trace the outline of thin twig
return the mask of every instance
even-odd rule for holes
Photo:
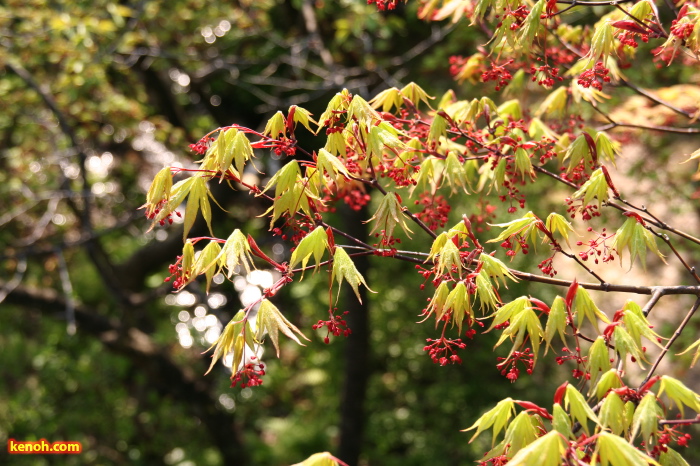
[[[652,365],[643,381],[639,385],[640,388],[646,384],[650,380],[658,366],[669,350],[672,345],[680,335],[700,305],[700,296],[695,302],[692,307],[676,330]]]

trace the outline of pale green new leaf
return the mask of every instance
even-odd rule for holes
[[[434,97],[430,96],[419,86],[412,81],[401,89],[401,94],[408,99],[415,105],[418,106],[419,102],[423,102],[430,107],[430,100],[434,99]]]
[[[592,390],[601,374],[601,373],[605,373],[611,369],[610,357],[605,340],[602,336],[598,336],[598,337],[589,349],[588,358],[588,368],[590,375],[590,386]]]
[[[599,320],[607,324],[611,323],[608,318],[596,305],[585,288],[579,286],[577,290],[573,305],[573,311],[577,316],[577,327],[580,328],[583,324],[585,318],[587,318],[597,330]]]
[[[292,160],[281,168],[268,182],[262,192],[268,191],[271,187],[275,186],[275,196],[278,197],[284,192],[292,189],[301,175],[300,167],[296,160]]]
[[[562,458],[566,451],[568,443],[558,431],[551,431],[536,440],[520,450],[507,464],[510,466],[559,466],[562,462]]]
[[[350,175],[345,166],[338,158],[326,150],[321,148],[317,156],[316,166],[319,172],[320,181],[323,185],[327,185],[326,178],[335,181],[336,177],[340,174],[349,179]]]
[[[529,229],[533,228],[536,223],[540,221],[536,216],[527,216],[527,215],[522,218],[505,223],[499,224],[488,224],[491,226],[499,227],[504,229],[497,238],[492,239],[486,242],[501,242],[516,234],[522,233],[524,237],[529,233]]]
[[[502,281],[505,287],[506,283],[506,277],[515,282],[519,280],[512,274],[507,266],[500,260],[490,255],[482,253],[479,257],[479,262],[481,263],[482,269],[488,276],[496,280],[496,284],[498,285],[498,280]]]
[[[253,260],[249,243],[246,236],[239,229],[235,229],[227,239],[216,260],[220,260],[227,269],[229,278],[234,274],[237,266],[242,266],[248,274],[253,267],[254,269]]]
[[[201,210],[202,215],[205,220],[211,234],[211,208],[209,202],[209,190],[207,186],[206,181],[203,177],[194,176],[191,189],[190,190],[184,216],[184,220],[183,241],[186,237],[194,223],[198,212]]]
[[[526,411],[523,411],[518,414],[508,426],[504,439],[504,444],[509,445],[508,456],[512,456],[533,442],[537,439],[538,430],[533,423],[533,420]]]
[[[689,466],[685,459],[679,453],[674,450],[670,448],[666,448],[666,451],[661,452],[659,459],[661,466]]]
[[[269,136],[274,139],[277,139],[281,135],[285,135],[286,131],[286,121],[284,116],[281,111],[277,111],[273,117],[268,120],[264,129],[263,134]]]
[[[664,417],[663,409],[659,405],[655,394],[651,392],[647,392],[639,403],[635,410],[632,422],[632,430],[630,438],[634,439],[641,431],[642,436],[641,439],[647,447],[647,451],[651,450],[655,440],[659,426],[658,421]]]
[[[625,407],[623,402],[619,395],[614,392],[610,392],[605,398],[600,409],[600,422],[603,427],[607,427],[616,435],[621,435],[625,429]]]
[[[561,296],[557,296],[552,305],[548,316],[544,334],[544,338],[546,343],[545,355],[556,333],[558,334],[566,347],[566,340],[567,314],[566,305],[563,298]]]
[[[552,233],[559,233],[565,240],[569,245],[569,231],[576,233],[575,232],[570,222],[566,220],[566,218],[559,214],[555,213],[550,213],[546,220],[545,224],[547,229]]]
[[[689,352],[694,349],[695,351],[690,366],[692,368],[700,357],[700,339],[698,339],[685,350],[682,352],[677,354],[677,356],[685,354]]]
[[[660,466],[658,462],[633,446],[622,437],[606,432],[602,432],[598,434],[595,455],[600,458],[600,464],[603,466],[647,466],[651,465]]]
[[[278,358],[280,353],[279,346],[279,332],[281,332],[286,336],[300,345],[304,346],[297,336],[297,334],[309,342],[308,338],[295,326],[284,317],[276,306],[266,299],[263,299],[259,306],[256,321],[256,332],[255,337],[256,341],[261,342],[264,335],[268,334],[274,346]]]
[[[370,233],[370,235],[379,229],[383,230],[385,237],[391,237],[396,226],[397,225],[401,226],[404,231],[409,237],[412,232],[406,224],[402,206],[396,194],[392,192],[388,192],[382,200],[379,207],[375,213],[368,221],[376,220],[376,224]]]
[[[530,300],[526,296],[522,296],[510,302],[505,304],[498,309],[495,314],[491,325],[485,333],[490,331],[497,326],[502,324],[508,320],[512,320],[515,316],[532,307]]]
[[[450,152],[445,159],[444,170],[445,178],[449,184],[452,192],[456,193],[458,189],[462,189],[464,193],[468,193],[467,188],[469,184],[465,165],[460,162],[455,153]]]
[[[572,439],[574,438],[572,430],[572,422],[569,416],[559,403],[555,403],[553,406],[552,421],[552,426],[554,430],[555,430],[568,439]]]
[[[596,424],[600,425],[600,421],[586,401],[584,397],[576,388],[571,385],[567,385],[565,396],[565,406],[569,411],[573,419],[580,423],[587,435],[590,435],[587,422],[589,420],[593,421]]]
[[[341,464],[328,452],[314,454],[305,460],[291,466],[338,466]]]
[[[193,276],[203,273],[205,274],[206,282],[206,291],[208,294],[213,277],[219,270],[219,260],[221,248],[218,241],[212,240],[204,248],[196,259],[193,271]]]
[[[482,269],[477,276],[475,281],[478,295],[480,300],[480,309],[484,312],[490,308],[495,309],[499,304],[499,299],[496,294],[494,287],[486,271],[482,267]]]
[[[426,309],[426,317],[424,321],[428,319],[434,313],[436,321],[435,325],[436,329],[438,325],[447,309],[446,304],[448,296],[450,292],[447,282],[443,280],[436,290],[429,304]]]
[[[328,248],[328,237],[326,231],[323,227],[319,226],[303,238],[293,252],[290,261],[290,267],[293,268],[300,260],[302,263],[302,268],[305,269],[312,255],[315,261],[314,271],[318,270],[324,253]],[[302,280],[304,273],[302,270]]]
[[[302,124],[309,132],[316,134],[310,127],[309,122],[311,122],[317,125],[320,124],[311,118],[311,113],[304,108],[293,105],[289,108],[289,113],[292,113],[293,108],[293,122]]]
[[[682,415],[684,414],[684,406],[688,407],[697,413],[700,413],[700,396],[691,390],[680,381],[674,378],[665,375],[661,377],[661,382],[659,390],[659,396],[665,392],[667,397],[678,407]]]
[[[462,328],[463,322],[466,317],[471,317],[472,312],[469,294],[464,282],[460,281],[449,294],[443,308],[451,310],[452,314],[452,325],[458,324],[458,334],[462,334]]]
[[[377,109],[381,107],[383,112],[389,112],[393,106],[394,108],[399,109],[403,106],[403,101],[400,90],[394,87],[383,91],[378,94],[372,99],[369,102],[373,108]]]
[[[338,296],[339,298],[340,288],[344,279],[349,283],[353,290],[359,301],[362,302],[358,288],[360,284],[364,285],[369,291],[373,292],[367,285],[363,276],[358,271],[351,259],[342,247],[336,247],[333,259],[333,266],[331,278],[331,281],[337,280],[339,285]]]
[[[494,444],[496,438],[500,432],[506,425],[515,412],[514,402],[511,398],[502,399],[494,408],[484,414],[469,428],[462,430],[464,432],[477,429],[475,433],[468,443],[470,443],[479,436],[480,433],[492,427],[492,445]]]
[[[600,379],[595,387],[594,391],[598,399],[602,399],[609,390],[622,387],[623,385],[619,372],[615,369],[611,369],[601,376]]]
[[[641,369],[644,369],[642,362],[647,362],[646,357],[627,330],[619,326],[616,326],[613,331],[614,346],[619,355],[621,360],[625,361],[627,356],[630,355],[636,360]]]
[[[597,206],[600,207],[601,203],[609,200],[609,191],[607,182],[603,171],[599,168],[592,173],[590,178],[573,194],[572,199],[579,199],[583,198],[583,205],[591,205],[594,198],[597,199]]]
[[[630,269],[638,256],[645,270],[646,268],[646,251],[648,247],[665,262],[664,257],[660,252],[657,247],[654,235],[633,217],[629,217],[625,222],[622,227],[617,230],[612,247],[615,248],[622,260],[624,248],[630,252]]]

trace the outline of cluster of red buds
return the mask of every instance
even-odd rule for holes
[[[415,201],[415,205],[424,205],[423,209],[415,215],[421,220],[433,231],[435,231],[439,228],[444,227],[448,220],[448,216],[451,209],[449,202],[441,195],[434,196],[427,192],[419,194],[420,199]]]
[[[495,366],[501,371],[501,375],[503,375],[513,383],[519,378],[520,370],[517,366],[518,361],[519,362],[524,365],[526,372],[528,375],[532,374],[534,363],[534,355],[529,347],[522,351],[515,351],[508,357],[498,357],[497,360],[501,362]]]
[[[603,83],[608,83],[612,80],[609,75],[609,70],[604,66],[602,62],[597,62],[593,69],[586,70],[579,75],[578,84],[585,88],[593,87],[595,89],[602,91]]]
[[[240,370],[233,375],[231,379],[231,388],[233,388],[240,385],[241,388],[259,386],[264,383],[260,377],[265,375],[264,364],[252,362],[247,364]],[[249,359],[254,360],[254,356]]]
[[[450,364],[461,364],[462,360],[456,353],[457,350],[466,348],[466,344],[460,339],[447,339],[443,337],[437,339],[425,339],[429,344],[424,347],[422,351],[428,351],[430,357],[434,363],[443,366]]]
[[[341,315],[335,315],[331,313],[331,318],[328,320],[320,320],[311,327],[315,330],[326,327],[328,331],[324,341],[325,344],[329,344],[330,340],[329,335],[340,336],[341,334],[346,337],[352,333],[348,327],[346,322]],[[346,310],[342,315],[349,314]]]
[[[512,76],[510,72],[505,68],[515,60],[507,60],[503,65],[498,65],[492,62],[490,68],[483,72],[481,78],[483,82],[495,81],[498,83],[494,90],[499,91],[510,83]]]

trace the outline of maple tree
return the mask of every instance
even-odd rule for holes
[[[642,130],[674,134],[697,134],[697,104],[668,102],[635,83],[634,67],[680,67],[697,65],[700,8],[692,2],[671,3],[590,1],[434,0],[422,2],[419,17],[431,22],[450,18],[460,26],[477,25],[487,34],[486,44],[471,56],[453,56],[450,70],[458,81],[495,82],[496,95],[463,100],[453,90],[433,98],[416,83],[384,90],[369,100],[345,90],[337,93],[318,117],[296,104],[270,118],[262,131],[235,124],[214,129],[189,147],[200,157],[195,168],[164,168],[155,178],[143,207],[154,225],[173,223],[173,216],[184,216],[184,248],[170,269],[172,285],[179,291],[202,275],[207,288],[219,272],[230,278],[259,266],[276,271],[278,280],[232,318],[213,347],[212,366],[231,353],[232,387],[261,385],[266,371],[259,351],[267,334],[279,356],[279,333],[299,344],[307,338],[271,300],[281,289],[302,278],[307,271],[328,277],[328,312],[312,328],[325,330],[324,341],[350,333],[337,293],[345,280],[359,300],[361,286],[371,291],[372,284],[357,270],[353,259],[364,256],[404,262],[422,276],[429,303],[420,313],[421,320],[434,322],[435,338],[429,338],[423,350],[436,365],[464,364],[464,349],[482,333],[499,332],[496,348],[507,343],[512,346],[496,367],[511,382],[537,371],[536,363],[550,351],[557,352],[556,363],[571,365],[570,377],[554,392],[552,409],[507,397],[465,430],[492,431],[492,443],[480,464],[557,464],[668,465],[687,464],[679,450],[691,441],[684,428],[700,421],[700,396],[679,380],[656,370],[671,351],[700,353],[700,340],[683,349],[675,345],[700,304],[700,280],[688,249],[700,244],[700,239],[653,213],[654,209],[627,199],[614,167],[630,131]],[[224,239],[213,236],[211,221],[212,185],[225,183],[267,202],[270,232],[291,244],[291,257],[282,262],[272,259],[252,237],[237,229]],[[656,257],[657,270],[676,260],[686,271],[677,284],[644,286],[605,280],[606,268],[618,264],[646,269],[649,252]],[[671,112],[662,124],[621,120],[613,112],[614,94],[626,89]],[[655,331],[653,309],[670,294],[696,297],[676,330],[667,334]],[[365,220],[373,226],[369,237],[356,237],[333,224],[332,213],[339,202],[357,210],[367,205],[374,213]],[[527,280],[558,291],[549,304],[536,296],[510,296],[508,284]],[[558,211],[544,213],[530,192],[541,185],[564,191]],[[594,301],[589,291],[638,295],[615,310]],[[302,131],[326,137],[318,148],[301,144],[296,137]],[[187,236],[200,214],[212,232],[209,236]],[[471,214],[457,215],[451,211],[456,199],[473,199]],[[329,454],[311,457],[306,464],[343,464]],[[637,384],[628,375],[634,362],[645,372]],[[539,273],[528,272],[525,257],[537,256]],[[545,97],[534,102],[527,98],[532,88],[541,88]],[[379,10],[395,9],[398,1],[375,1]],[[266,173],[272,158],[285,160],[277,171]],[[597,6],[595,21],[578,18]],[[653,358],[646,353],[650,344],[659,347]],[[571,279],[555,278],[564,267]],[[422,242],[408,240],[422,234]],[[700,158],[698,150],[687,159]]]

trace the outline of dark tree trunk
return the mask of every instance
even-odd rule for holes
[[[367,298],[367,292],[364,287],[360,287],[362,303],[358,302],[353,292],[346,289],[342,304],[337,312],[350,311],[345,317],[349,327],[353,331],[346,341],[344,349],[344,365],[345,369],[341,401],[340,442],[338,456],[342,460],[352,466],[357,464],[361,453],[365,423],[365,403],[369,373],[369,342],[370,338],[369,319],[369,306]],[[367,227],[364,221],[370,216],[364,207],[361,211],[344,210],[342,214],[345,220],[344,231],[357,238],[362,239],[367,237]],[[367,256],[362,256],[352,258],[358,270],[366,279],[369,268],[369,260]]]

